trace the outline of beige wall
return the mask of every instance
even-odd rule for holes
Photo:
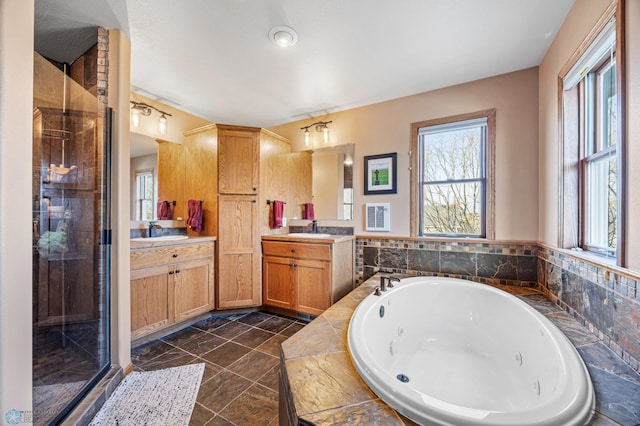
[[[113,133],[112,223],[113,235],[111,281],[111,362],[126,369],[131,363],[130,266],[129,256],[130,248],[129,234],[130,228],[130,141],[129,120],[130,72],[130,43],[123,33],[117,30],[109,30],[109,59],[108,104],[113,110]]]
[[[627,162],[628,177],[627,204],[627,236],[626,240],[627,266],[636,271],[640,271],[640,169],[637,165],[640,161],[640,1],[634,0],[627,0],[626,17],[627,91],[627,147],[628,151]]]
[[[0,415],[4,424],[4,415],[8,410],[31,411],[32,361],[32,334],[31,213],[33,89],[34,0],[0,0],[0,212],[0,308]]]
[[[558,76],[561,69],[568,61],[610,4],[610,0],[582,0],[575,3],[539,67],[539,127],[540,131],[539,164],[539,241],[555,247],[558,243],[558,214],[559,148],[558,121]],[[637,118],[640,114],[640,2],[632,0],[626,2],[627,7],[626,32],[627,78],[627,144],[628,148],[627,163],[628,169],[627,204],[627,232],[625,238],[627,253],[627,265],[629,269],[640,270],[640,222],[638,214],[640,210],[640,170],[634,166],[640,159],[640,148],[637,142],[640,138],[640,122]]]
[[[369,235],[410,236],[409,205],[410,195],[409,166],[410,124],[416,122],[494,108],[496,109],[496,240],[536,240],[538,236],[538,168],[538,72],[537,67],[516,72],[367,106],[335,113],[316,118],[334,121],[330,124],[332,145],[355,143],[354,170],[354,225],[356,234]],[[363,156],[381,154],[398,152],[398,194],[363,196]],[[391,202],[391,233],[369,233],[364,231],[364,204],[371,202]],[[318,120],[304,120],[275,127],[270,129],[292,140],[294,150],[305,150],[303,135],[300,127]]]

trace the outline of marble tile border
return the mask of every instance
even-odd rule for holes
[[[396,412],[373,394],[360,378],[350,358],[346,338],[349,319],[359,302],[370,294],[375,286],[379,285],[379,280],[377,275],[366,281],[281,345],[280,398],[280,410],[281,420],[287,419],[289,424],[371,424],[372,419],[384,419],[384,425],[412,425],[416,424]],[[515,295],[538,310],[562,330],[583,357],[592,378],[596,394],[596,408],[589,426],[635,424],[640,422],[640,375],[634,371],[574,318],[544,296],[538,289],[504,285],[498,287]],[[307,342],[317,342],[310,348]]]
[[[530,287],[537,287],[537,269],[538,247],[537,243],[519,242],[499,242],[456,240],[444,240],[440,241],[408,238],[367,238],[356,236],[356,273],[359,282],[363,282],[378,272],[385,272],[411,275],[438,276],[467,279],[488,284],[503,284]]]

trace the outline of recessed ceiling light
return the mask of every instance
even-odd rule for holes
[[[279,46],[285,48],[290,47],[296,44],[298,38],[297,34],[294,29],[287,26],[277,26],[272,28],[269,32],[269,39],[271,40]]]

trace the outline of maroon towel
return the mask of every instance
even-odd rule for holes
[[[173,211],[172,211],[170,202],[168,201],[159,201],[157,204],[157,219],[160,220],[172,220]]]
[[[272,228],[275,229],[280,228],[284,225],[283,224],[284,202],[275,200],[272,202],[273,208],[273,224]]]
[[[315,220],[314,207],[312,203],[305,203],[303,209],[303,219],[311,220]]]
[[[202,202],[198,200],[189,199],[188,202],[188,215],[187,224],[192,230],[196,232],[200,232],[202,228]]]

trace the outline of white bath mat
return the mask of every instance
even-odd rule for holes
[[[90,423],[90,426],[127,426],[131,425],[162,426],[170,425],[175,426],[188,425],[198,393],[204,370],[204,364],[201,363],[147,372],[132,372],[124,379]]]

